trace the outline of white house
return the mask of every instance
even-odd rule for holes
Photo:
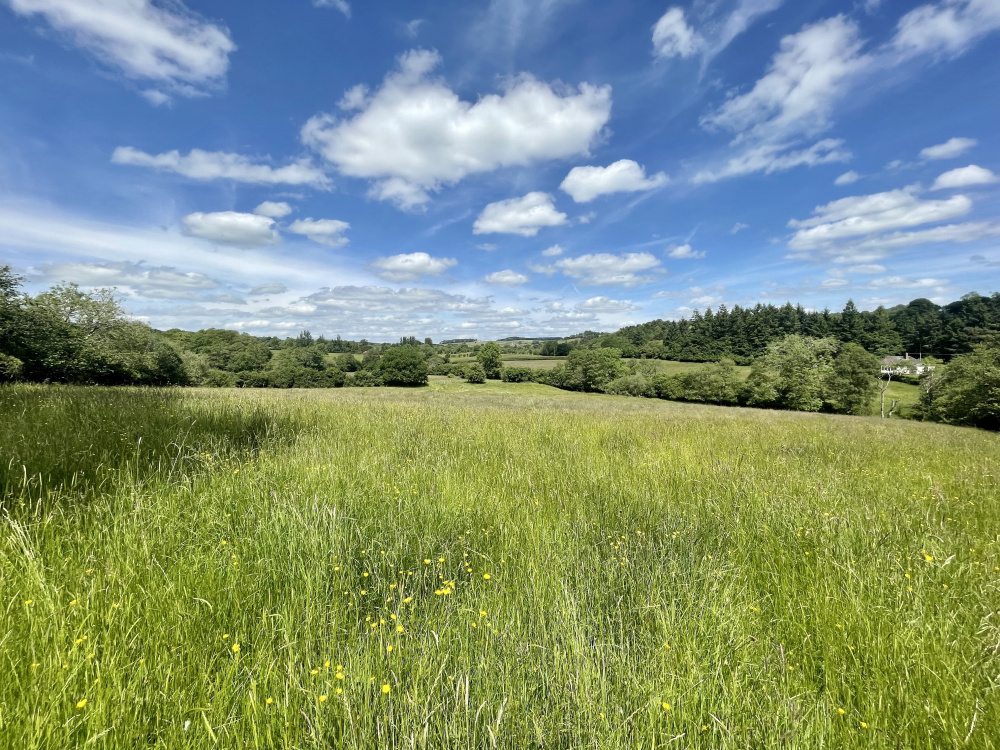
[[[884,375],[919,375],[928,370],[934,369],[933,365],[925,364],[925,360],[920,358],[911,358],[908,353],[904,357],[894,356],[887,356],[881,360],[881,373]]]

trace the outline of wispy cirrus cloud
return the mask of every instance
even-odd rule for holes
[[[169,94],[195,96],[210,92],[223,84],[229,67],[229,55],[237,49],[226,27],[204,20],[179,0],[166,4],[157,4],[149,0],[94,0],[87,2],[79,0],[5,0],[6,4],[18,15],[42,18],[75,45],[86,50],[105,64],[131,79],[148,81],[166,92],[155,90],[148,92],[153,103],[163,103]]]
[[[330,187],[330,180],[323,171],[317,168],[308,160],[301,160],[285,166],[273,167],[265,162],[253,160],[243,155],[221,152],[210,152],[194,149],[185,156],[175,151],[152,155],[131,147],[119,147],[114,152],[111,160],[114,164],[152,168],[161,171],[174,173],[198,181],[223,180],[253,184],[269,184],[306,185],[324,189]]]

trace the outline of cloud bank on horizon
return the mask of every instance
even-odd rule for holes
[[[831,0],[794,8],[783,0],[734,0],[623,4],[612,13],[596,0],[494,0],[480,11],[456,0],[388,0],[376,9],[343,0],[297,0],[275,7],[260,0],[222,0],[209,6],[192,0],[0,0],[0,73],[10,83],[0,97],[0,264],[11,264],[35,290],[57,281],[118,290],[130,312],[158,327],[227,327],[259,334],[287,335],[302,329],[354,338],[552,336],[688,314],[693,309],[791,300],[811,308],[892,305],[923,296],[945,303],[967,291],[1000,292],[1000,100],[991,93],[999,72],[1000,0],[933,0],[909,7]]]

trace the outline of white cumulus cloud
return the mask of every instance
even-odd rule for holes
[[[852,170],[842,174],[835,179],[834,184],[837,186],[845,186],[853,184],[861,179],[861,175],[855,171]]]
[[[251,214],[228,211],[227,212],[205,213],[198,212],[185,216],[182,220],[183,230],[186,235],[205,239],[218,244],[240,247],[258,247],[280,243],[280,235],[274,228],[274,221],[267,217]]]
[[[961,137],[953,137],[944,143],[928,147],[921,150],[920,155],[923,159],[930,160],[938,160],[956,158],[977,145],[978,141],[974,139]]]
[[[265,201],[256,207],[253,212],[255,214],[275,219],[283,218],[292,213],[293,209],[287,202],[277,202]]]
[[[564,249],[560,245],[556,244],[542,251],[542,256],[547,257],[557,257],[563,255]]]
[[[508,269],[495,272],[488,275],[484,279],[485,283],[507,286],[515,286],[525,284],[531,279],[527,276]]]
[[[467,176],[510,166],[523,166],[545,161],[586,155],[610,118],[611,89],[583,83],[578,89],[556,88],[525,73],[508,81],[502,93],[482,96],[476,103],[464,101],[442,81],[429,76],[442,60],[436,52],[415,49],[401,56],[398,70],[388,75],[379,89],[370,93],[361,88],[352,89],[341,103],[346,112],[343,118],[323,113],[310,119],[302,130],[302,140],[345,175],[374,180],[372,196],[410,209],[429,201],[429,193],[458,182]]]
[[[566,258],[558,261],[553,265],[564,274],[586,285],[616,285],[631,287],[654,280],[657,277],[650,275],[641,275],[641,272],[657,269],[662,265],[655,256],[648,253],[629,253],[618,255],[609,253],[585,254],[575,258]]]
[[[350,224],[344,221],[324,219],[318,220],[308,218],[294,222],[287,228],[288,232],[305,236],[315,242],[332,247],[341,247],[350,241],[342,235],[350,228]]]
[[[286,166],[276,168],[267,164],[255,163],[246,156],[222,152],[210,152],[194,149],[187,156],[183,156],[176,150],[156,155],[148,154],[131,147],[118,147],[112,155],[112,163],[123,165],[147,167],[178,174],[195,180],[206,181],[218,179],[228,179],[249,184],[275,184],[308,185],[320,188],[329,187],[329,178],[307,160],[302,160]]]
[[[536,236],[540,228],[564,225],[567,221],[567,215],[556,210],[551,195],[543,192],[532,192],[521,198],[510,199],[488,204],[474,223],[473,234],[507,233],[530,237]]]
[[[129,78],[153,81],[159,86],[179,95],[194,96],[221,85],[229,68],[229,56],[236,48],[226,28],[209,22],[192,12],[179,0],[166,3],[155,3],[150,0],[5,0],[17,14],[30,17],[39,16],[74,43]]]
[[[690,244],[686,244],[678,246],[676,245],[670,247],[668,253],[668,257],[675,259],[700,259],[706,256],[705,251],[697,251],[693,250]]]
[[[446,258],[434,258],[424,251],[381,258],[369,264],[379,277],[389,281],[398,282],[412,281],[424,276],[439,276],[447,270],[457,264],[457,260]]]
[[[942,174],[936,179],[931,189],[935,190],[960,188],[970,186],[990,184],[997,182],[997,176],[989,170],[975,165],[969,166],[952,170]]]
[[[600,196],[621,192],[635,192],[655,189],[667,183],[669,178],[662,171],[647,178],[643,167],[633,160],[622,159],[606,167],[588,166],[574,167],[560,185],[560,189],[568,194],[578,203],[590,202]]]

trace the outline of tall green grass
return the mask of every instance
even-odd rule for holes
[[[4,531],[0,545],[0,744],[6,747],[491,748],[997,748],[1000,611],[1000,437],[923,423],[707,407],[557,392],[541,386],[471,386],[444,381],[422,390],[362,389],[313,392],[144,391],[25,387],[0,389]]]

